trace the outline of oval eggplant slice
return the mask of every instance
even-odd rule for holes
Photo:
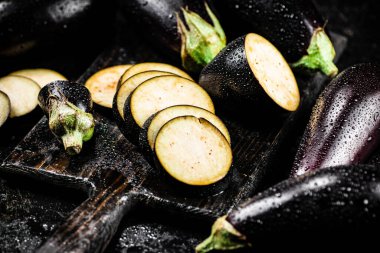
[[[187,73],[178,68],[168,64],[163,63],[145,62],[147,63],[143,63],[137,64],[132,67],[123,74],[119,82],[118,88],[119,87],[128,79],[134,75],[144,72],[149,71],[158,71],[167,72],[186,78],[190,80],[193,80]]]
[[[213,103],[210,97],[204,89],[193,81],[177,76],[161,76],[150,79],[146,81],[136,88],[125,103],[124,112],[126,128],[128,128],[128,133],[126,137],[136,144],[138,143],[139,133],[145,122],[154,114],[161,110],[171,106],[185,104],[200,107],[214,113],[215,111]]]
[[[156,139],[154,150],[158,163],[174,178],[179,181],[189,185],[200,186],[204,186],[212,184],[222,179],[227,175],[232,163],[232,151],[228,142],[224,136],[218,129],[205,119],[191,116],[182,116],[171,120],[164,125],[159,132]]]
[[[188,70],[193,72],[197,72],[213,59],[226,45],[226,38],[223,30],[215,14],[209,6],[208,1],[202,0],[174,0],[168,1],[146,0],[130,0],[126,1],[120,1],[121,5],[121,9],[127,19],[130,18],[142,32],[154,45],[158,45],[162,49],[167,49],[168,53],[171,53],[179,59],[181,58],[183,67]]]
[[[94,74],[87,80],[85,84],[86,88],[90,91],[94,103],[107,108],[112,108],[112,102],[116,92],[117,88],[118,82],[125,71],[132,67],[132,65],[119,65],[106,68],[99,71]]]
[[[353,66],[340,73],[325,89],[320,96],[314,106],[311,117],[300,144],[295,160],[292,171],[293,176],[300,175],[308,171],[332,166],[358,164],[365,161],[379,145],[380,139],[380,64],[368,63]]]
[[[18,117],[22,116],[29,113],[35,109],[38,103],[37,99],[39,91],[40,91],[40,87],[37,83],[30,79],[25,77],[17,76],[7,76],[0,79],[0,90],[7,94],[10,100],[11,104],[11,111],[10,116],[11,118]]]
[[[36,82],[41,88],[43,87],[47,84],[54,81],[61,80],[66,80],[68,79],[61,74],[53,70],[42,68],[38,68],[34,69],[26,69],[15,71],[9,74],[12,75],[21,76],[29,78]]]
[[[223,19],[228,20],[233,32],[238,28],[242,28],[247,32],[254,32],[263,36],[273,43],[283,54],[289,63],[294,63],[293,67],[300,67],[312,70],[320,70],[328,76],[335,76],[339,71],[333,62],[335,55],[335,50],[325,30],[326,22],[321,17],[312,1],[296,0],[274,0],[268,1],[246,0],[214,0],[215,7],[221,12]]]
[[[1,90],[0,93],[0,127],[5,123],[8,118],[10,114],[11,108],[9,97],[4,93]]]
[[[155,141],[158,133],[164,124],[173,119],[182,116],[193,116],[199,118],[204,118],[216,127],[220,131],[230,144],[231,144],[230,136],[228,130],[222,121],[214,114],[204,109],[197,107],[189,105],[179,105],[175,106],[169,107],[159,112],[153,117],[145,123],[142,131],[142,135],[140,139],[146,139],[151,149],[153,150]]]
[[[250,112],[257,111],[260,115],[266,110],[278,110],[278,108],[288,111],[295,111],[298,107],[300,103],[300,95],[296,80],[291,69],[279,51],[266,39],[256,34],[252,33],[239,38],[232,42],[208,65],[203,70],[200,77],[200,85],[204,87],[211,95],[215,97],[226,106],[235,108],[246,109],[247,106]]]
[[[137,87],[142,83],[148,80],[149,79],[160,76],[174,75],[172,73],[160,71],[145,71],[147,72],[142,72],[135,75],[131,77],[124,82],[122,84],[118,90],[117,91],[114,98],[114,103],[117,114],[119,114],[120,115],[123,120],[124,118],[124,106],[125,102],[129,96],[134,90]]]

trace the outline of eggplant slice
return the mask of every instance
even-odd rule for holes
[[[153,115],[159,111],[171,106],[184,104],[197,106],[214,113],[215,109],[211,98],[203,88],[194,82],[185,78],[172,75],[174,76],[161,76],[150,79],[139,85],[128,98],[124,107],[124,116],[123,133],[129,140],[135,144],[139,144],[139,136],[141,128],[143,128],[145,122]]]
[[[10,75],[13,75],[26,77],[31,79],[34,81],[42,88],[49,83],[54,81],[61,80],[67,80],[67,78],[61,74],[55,71],[50,69],[41,68],[38,68],[34,69],[25,69],[12,72]]]
[[[267,111],[295,111],[298,107],[300,103],[300,95],[296,80],[291,69],[279,51],[267,40],[259,35],[252,33],[239,38],[229,44],[202,72],[200,78],[200,83],[211,95],[220,100],[224,106],[231,108],[247,110],[251,112],[255,112],[260,115]]]
[[[148,80],[135,89],[130,98],[130,104],[125,104],[125,109],[131,109],[123,111],[126,118],[128,114],[132,116],[137,125],[142,128],[146,120],[152,115],[159,111],[171,106],[184,104],[197,106],[214,113],[215,111],[213,103],[210,97],[204,89],[193,81],[177,76],[163,76],[157,77]]]
[[[121,78],[120,78],[118,87],[128,79],[134,75],[144,72],[149,71],[158,71],[167,72],[186,78],[190,80],[193,80],[187,73],[180,69],[171,65],[163,63],[145,62],[147,63],[143,63],[137,64],[135,65],[124,73]]]
[[[9,97],[4,93],[1,90],[0,93],[0,127],[5,123],[8,118],[10,114],[11,108]]]
[[[101,70],[97,72],[88,79],[85,84],[86,88],[90,91],[94,103],[107,108],[112,108],[112,103],[118,86],[118,82],[121,77],[128,69],[132,67],[132,65],[119,65],[106,68]]]
[[[7,76],[0,79],[0,91],[3,91],[9,97],[11,104],[10,118],[19,117],[29,113],[35,109],[38,103],[37,99],[39,91],[40,91],[40,87],[37,83],[30,79],[25,77],[17,76]]]
[[[142,83],[150,79],[158,76],[162,76],[173,75],[172,73],[160,71],[145,71],[147,72],[142,72],[135,75],[129,78],[124,82],[122,84],[116,93],[115,97],[114,98],[114,107],[116,107],[116,113],[120,115],[123,120],[124,118],[124,108],[125,102],[129,96],[135,89],[137,87]]]
[[[230,145],[231,141],[230,135],[227,128],[221,120],[214,114],[204,109],[197,107],[189,105],[178,105],[176,106],[169,107],[157,113],[151,120],[147,121],[144,127],[145,131],[141,132],[145,134],[141,138],[147,139],[149,146],[153,151],[155,141],[158,133],[162,126],[171,120],[178,117],[183,116],[193,116],[199,118],[204,118],[212,124],[221,132]]]
[[[206,186],[218,182],[226,176],[232,164],[232,151],[229,143],[222,133],[213,125],[208,121],[202,118],[198,118],[191,116],[182,116],[171,120],[162,127],[157,136],[154,149],[158,163],[174,178],[179,181],[189,185],[200,186]]]

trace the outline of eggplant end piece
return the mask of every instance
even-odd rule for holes
[[[212,21],[213,25],[208,23],[196,13],[186,9],[182,9],[182,13],[184,17],[184,22],[177,14],[178,25],[178,29],[182,39],[181,52],[182,64],[184,68],[192,72],[198,72],[205,66],[214,59],[214,58],[226,45],[226,36],[217,18],[206,3],[205,4],[206,9],[209,16]]]
[[[78,155],[81,151],[83,142],[90,140],[93,136],[95,124],[92,114],[84,112],[77,107],[71,103],[67,101],[62,101],[52,98],[51,97],[50,103],[51,109],[49,117],[49,127],[52,131],[52,132],[58,136],[60,136],[63,143],[65,149],[69,155]],[[64,133],[63,135],[60,133]]]
[[[320,70],[326,75],[330,77],[335,77],[338,73],[338,69],[333,61],[335,57],[335,50],[333,45],[330,39],[326,33],[323,28],[318,28],[314,33],[307,51],[308,54],[304,56],[297,62],[292,64],[292,67],[297,68],[304,68],[312,70]]]
[[[196,253],[204,253],[209,252],[215,250],[234,250],[251,246],[247,242],[245,236],[236,230],[226,219],[227,215],[222,217],[218,218],[215,222],[212,227],[211,235],[196,247]]]

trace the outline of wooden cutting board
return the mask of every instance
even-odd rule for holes
[[[118,129],[110,113],[103,109],[95,108],[96,129],[93,139],[84,145],[83,152],[78,156],[70,157],[63,151],[61,145],[50,132],[45,117],[41,120],[11,153],[1,166],[0,170],[37,178],[51,183],[86,191],[90,195],[88,199],[70,215],[67,220],[39,250],[39,252],[60,252],[74,250],[81,252],[96,252],[104,250],[116,231],[121,219],[136,205],[143,205],[202,219],[212,219],[227,212],[244,199],[256,193],[259,189],[287,175],[295,150],[296,136],[300,136],[312,105],[327,79],[319,73],[314,76],[297,78],[303,95],[301,110],[288,115],[283,121],[264,126],[259,126],[234,119],[221,111],[219,114],[225,122],[231,134],[234,158],[230,180],[223,190],[207,194],[179,191],[176,185],[172,184],[161,178],[161,174],[144,159],[137,148],[127,141]],[[117,64],[159,60],[154,53],[144,48],[138,42],[124,47],[116,45],[101,54],[78,81],[83,83],[88,77],[99,69]],[[334,34],[333,39],[339,56],[345,47],[346,41],[344,37]]]

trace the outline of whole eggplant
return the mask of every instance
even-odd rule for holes
[[[352,167],[332,167],[317,171],[284,181],[271,188],[262,192],[233,210],[226,216],[220,218],[214,223],[211,236],[197,247],[197,252],[207,252],[213,250],[230,250],[259,244],[263,241],[271,241],[271,245],[282,242],[281,238],[287,238],[288,243],[295,245],[303,245],[301,238],[307,238],[312,241],[317,241],[312,235],[316,235],[320,238],[327,234],[337,241],[338,236],[347,236],[354,235],[359,242],[360,232],[366,231],[368,232],[378,228],[380,224],[380,169],[373,166],[360,166]],[[325,243],[320,240],[314,244]],[[327,244],[323,244],[325,248]]]
[[[244,27],[238,36],[248,32],[254,32],[263,36],[273,43],[282,53],[286,59],[296,67],[300,67],[312,70],[320,70],[327,75],[334,76],[339,72],[333,62],[335,55],[335,50],[325,30],[326,21],[322,19],[316,8],[311,1],[305,0],[274,0],[270,1],[244,0],[213,0],[215,7],[221,14],[223,26],[228,27],[234,32]],[[223,23],[224,21],[228,24]]]
[[[92,103],[91,94],[85,86],[71,81],[55,81],[48,84],[42,88],[38,96],[39,105],[48,117],[50,130],[63,142],[65,149],[70,155],[79,154],[82,148],[82,143],[91,139],[93,135],[95,124],[93,116],[91,113],[93,104]]]
[[[105,23],[110,12],[106,6],[102,4],[102,0],[6,0],[0,0],[0,55],[5,55],[10,56],[23,53],[39,45],[51,42],[60,42],[64,41],[66,37],[82,38],[81,35],[86,34],[90,31],[98,31],[100,24],[98,17],[100,13],[103,17],[102,22]]]
[[[365,161],[377,147],[380,141],[380,65],[375,63],[367,63],[353,66],[347,69],[341,73],[327,86],[318,99],[315,105],[309,122],[303,136],[292,170],[292,176],[300,175],[308,171],[332,166],[358,164]]]
[[[210,5],[204,0],[168,0],[164,1],[152,0],[119,0],[121,9],[127,19],[135,23],[139,30],[144,35],[153,43],[181,58],[183,67],[190,71],[197,72],[204,66],[212,60],[226,44],[226,38],[223,29],[220,24]]]

